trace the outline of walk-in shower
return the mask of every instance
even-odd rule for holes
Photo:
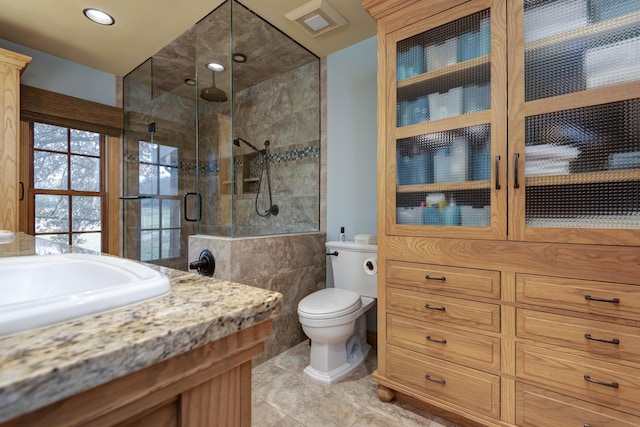
[[[320,59],[237,1],[228,0],[124,78],[124,109],[125,117],[123,250],[124,256],[183,269],[187,268],[187,237],[195,234],[228,237],[248,237],[318,231],[320,227]],[[148,132],[150,123],[155,123],[153,135]]]

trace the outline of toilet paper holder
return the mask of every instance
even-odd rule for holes
[[[377,273],[377,263],[375,258],[369,258],[364,261],[363,266],[363,267],[365,274],[370,275],[376,275]]]

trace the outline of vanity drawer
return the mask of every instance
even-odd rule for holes
[[[574,426],[587,426],[630,427],[640,425],[640,418],[605,407],[593,404],[522,383],[516,383],[516,422],[518,426],[543,427]]]
[[[598,404],[615,407],[619,410],[636,414],[640,414],[638,403],[640,399],[640,369],[633,368],[612,363],[575,356],[518,343],[516,343],[516,374],[517,378],[536,382],[549,387],[562,390],[576,397]]]
[[[431,323],[426,323],[390,314],[387,317],[387,342],[396,346],[405,348],[452,362],[458,363],[477,368],[500,370],[500,339],[486,336],[476,333],[456,330]]]
[[[388,378],[407,385],[420,394],[430,396],[491,417],[498,418],[500,414],[500,377],[402,349],[387,344],[385,353]]]
[[[449,267],[425,264],[394,261],[388,261],[386,271],[386,281],[391,283],[417,285],[431,291],[453,292],[461,295],[487,297],[496,299],[500,298],[500,272],[494,271]]]
[[[386,304],[389,311],[417,319],[476,328],[488,331],[500,332],[500,305],[466,300],[423,292],[417,292],[390,287],[386,287]]]
[[[640,286],[582,280],[521,274],[516,274],[516,301],[520,303],[526,303],[571,310],[588,313],[618,317],[628,319],[640,320]]]
[[[602,356],[608,359],[616,359],[640,362],[640,328],[553,314],[523,309],[517,309],[516,326],[516,332],[518,337],[557,345],[588,352]]]

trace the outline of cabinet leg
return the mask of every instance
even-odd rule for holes
[[[384,402],[389,402],[393,400],[395,396],[395,392],[393,390],[381,385],[378,385],[377,388],[376,392],[379,399]]]

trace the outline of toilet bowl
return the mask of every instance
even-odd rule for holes
[[[305,334],[311,339],[310,364],[303,370],[306,376],[317,382],[331,384],[341,380],[358,368],[368,355],[370,347],[366,340],[366,312],[374,305],[377,287],[376,274],[365,274],[366,262],[375,259],[376,245],[359,245],[352,242],[328,242],[327,246],[333,254],[336,250],[339,254],[332,256],[335,287],[318,291],[302,299],[298,306],[299,321]],[[348,279],[346,282],[340,279],[340,272],[343,279]],[[361,292],[356,292],[350,289],[356,289]]]

